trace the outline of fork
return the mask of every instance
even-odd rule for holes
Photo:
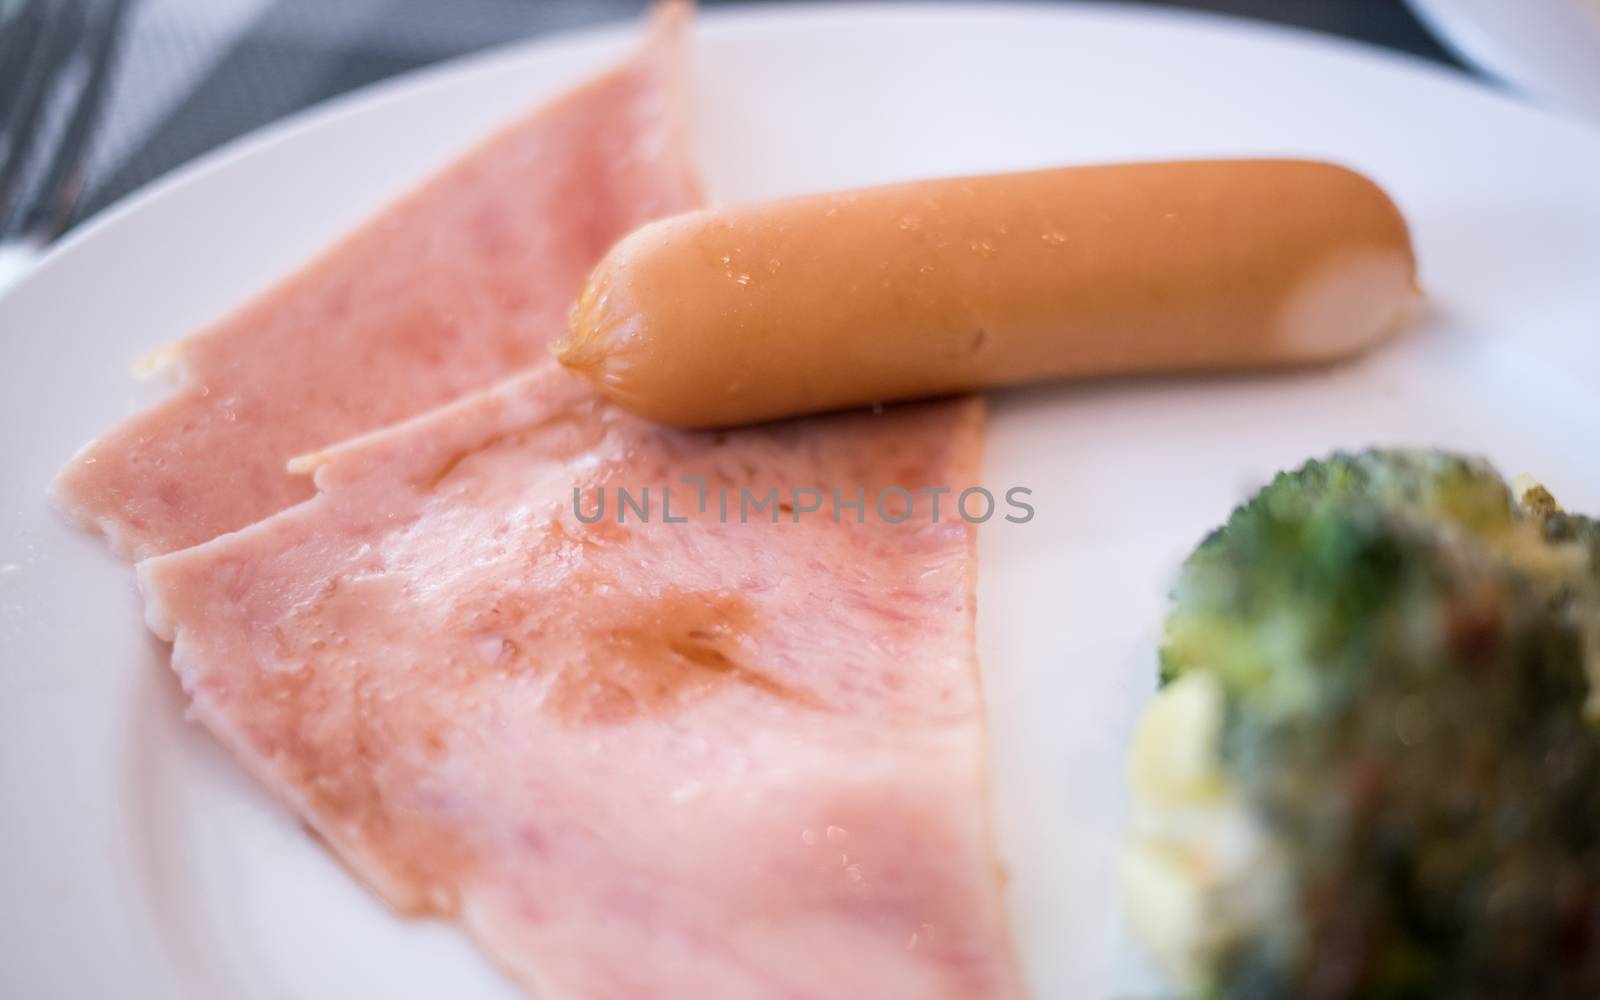
[[[130,0],[0,0],[0,291],[26,272],[47,246],[68,227],[80,201],[93,133],[99,120]]]

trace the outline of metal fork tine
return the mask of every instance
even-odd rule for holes
[[[0,227],[17,215],[17,205],[43,115],[55,80],[69,63],[73,49],[74,21],[78,13],[77,4],[68,0],[56,0],[65,10],[47,18],[32,52],[25,54],[26,70],[16,94],[16,102],[7,113],[4,131],[11,138],[5,162],[0,167]]]
[[[34,147],[54,82],[69,64],[72,52],[78,8],[76,0],[54,0],[57,6],[53,16],[47,15],[32,52],[24,54],[25,69],[21,84],[14,94],[16,101],[6,116],[5,131],[12,138],[4,163],[0,163],[0,227],[4,227],[18,215],[18,201],[24,193],[27,169],[35,153]]]
[[[46,7],[50,0],[26,0],[22,7],[3,23],[4,30],[0,32],[0,95],[18,95],[30,62],[29,54],[36,51],[38,38],[50,17]],[[11,106],[9,102],[0,109],[0,117],[10,118]],[[0,131],[0,139],[6,134]]]
[[[89,139],[97,122],[115,63],[129,0],[109,0],[109,6],[102,14],[90,43],[88,75],[32,207],[22,221],[23,232],[41,239],[53,238],[68,221],[82,193],[84,168],[90,151]]]

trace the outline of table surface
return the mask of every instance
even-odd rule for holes
[[[417,67],[507,41],[585,25],[634,17],[646,6],[645,0],[170,0],[138,0],[114,81],[114,90],[96,149],[80,220],[213,147],[310,104]],[[1387,47],[1465,70],[1428,33],[1398,0],[1141,0],[1141,5],[1206,10],[1308,28]],[[723,0],[700,0],[705,9],[723,6]]]

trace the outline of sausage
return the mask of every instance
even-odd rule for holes
[[[650,420],[683,427],[732,425],[866,404],[1047,379],[1150,372],[1206,371],[1304,365],[1343,359],[1395,331],[1417,295],[1414,258],[1405,219],[1375,183],[1335,164],[1287,160],[1231,160],[1096,166],[918,182],[694,212],[649,224],[619,241],[590,276],[555,355],[619,405]]]

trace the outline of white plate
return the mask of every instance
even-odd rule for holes
[[[1511,471],[1537,470],[1575,506],[1600,509],[1594,430],[1600,421],[1600,136],[1402,58],[1303,35],[1224,20],[1073,5],[1060,8],[931,6],[782,8],[707,14],[695,40],[701,154],[713,193],[728,201],[910,177],[1072,162],[1216,154],[1294,154],[1334,158],[1368,171],[1391,189],[1413,221],[1434,312],[1410,340],[1359,365],[1297,377],[1130,382],[1022,391],[999,398],[988,451],[987,480],[1033,487],[1039,515],[1032,524],[984,529],[980,635],[993,722],[996,800],[1018,934],[1039,997],[1095,997],[1141,989],[1141,970],[1116,917],[1110,858],[1122,817],[1121,760],[1132,717],[1153,686],[1153,645],[1173,564],[1253,483],[1311,454],[1376,442],[1453,445],[1484,451]],[[144,634],[129,570],[54,518],[43,499],[46,481],[79,444],[162,391],[127,377],[133,358],[237,304],[508,114],[617,56],[625,33],[610,30],[506,49],[337,102],[215,155],[83,230],[0,304],[0,469],[0,886],[0,965],[14,994],[32,997],[508,997],[512,993],[450,926],[393,919],[183,716],[162,647]]]
[[[1600,121],[1600,0],[1407,0],[1416,13],[1458,54],[1526,93]]]

